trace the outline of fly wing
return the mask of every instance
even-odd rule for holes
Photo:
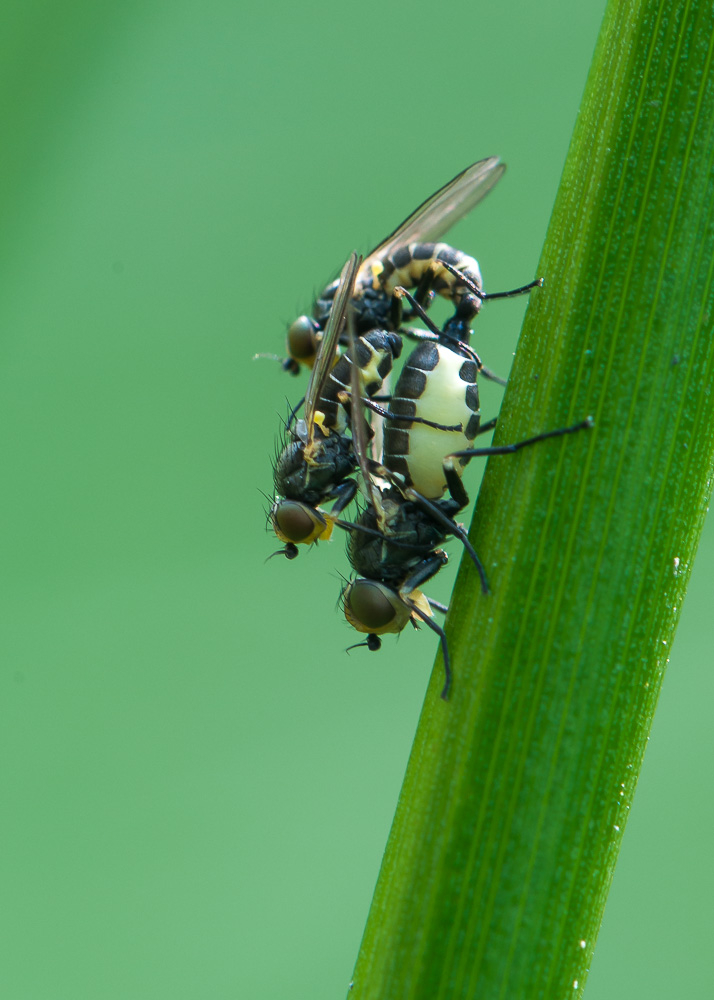
[[[325,330],[311,374],[305,398],[305,416],[308,432],[308,442],[311,443],[314,435],[316,405],[321,395],[325,382],[333,367],[340,335],[344,326],[347,306],[354,293],[354,284],[361,262],[361,257],[353,252],[343,269]]]
[[[362,266],[363,271],[369,269],[374,262],[387,256],[397,247],[407,245],[413,242],[436,242],[457,222],[471,211],[495,185],[504,173],[505,167],[496,156],[476,162],[464,170],[425,201],[392,233],[367,256]]]
[[[349,355],[352,360],[350,368],[351,426],[353,452],[357,460],[368,501],[375,511],[381,524],[383,520],[383,510],[380,491],[374,480],[369,468],[368,457],[369,432],[366,415],[366,408],[362,398],[363,389],[358,366],[355,362],[356,356],[356,348],[355,327],[353,310],[349,308],[347,316]]]

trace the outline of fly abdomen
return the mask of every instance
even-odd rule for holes
[[[402,345],[401,339],[397,334],[382,330],[373,330],[355,340],[356,363],[359,369],[359,376],[362,395],[371,397],[379,391],[385,378],[391,371],[394,359],[400,356]],[[346,426],[346,416],[344,408],[337,398],[339,393],[350,392],[351,380],[352,352],[349,348],[339,359],[332,369],[317,402],[317,408],[324,416],[324,426],[339,433],[343,433]]]
[[[411,486],[428,499],[441,498],[447,486],[443,468],[444,457],[470,447],[478,431],[480,421],[476,363],[439,343],[424,341],[416,347],[408,359],[396,384],[389,409],[400,419],[391,420],[385,425],[383,464],[407,486]],[[416,417],[447,426],[462,425],[462,431],[448,431],[421,423],[413,423]],[[465,461],[458,468],[458,472],[465,466]]]
[[[434,292],[458,303],[468,290],[465,284],[461,284],[455,274],[443,267],[438,266],[445,261],[462,274],[468,282],[482,289],[482,280],[478,262],[467,254],[445,243],[413,243],[396,249],[388,256],[371,265],[372,287],[380,289],[389,296],[398,285],[407,288],[416,287],[429,270],[433,273],[429,285]],[[358,277],[358,287],[362,279]]]

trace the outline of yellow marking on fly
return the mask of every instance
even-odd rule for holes
[[[371,355],[370,360],[359,368],[360,385],[363,391],[365,390],[367,385],[381,384],[383,380],[379,370],[379,366],[385,357],[387,352],[383,350],[377,351],[372,344],[363,340],[362,343],[369,348]]]
[[[435,616],[426,596],[420,590],[414,590],[408,594],[409,601],[416,605],[419,609],[421,611],[429,617]],[[412,613],[412,617],[418,622],[420,617],[413,612]]]
[[[407,248],[411,256],[409,261],[401,267],[397,269],[390,278],[389,284],[416,285],[427,271],[431,270],[434,278],[445,269],[435,258],[442,248],[449,249],[447,245],[442,243],[435,244],[430,257],[416,259],[415,254],[419,243],[412,243]]]
[[[317,439],[312,435],[312,440],[307,443],[303,451],[303,457],[307,465],[315,466],[319,464],[316,460],[315,456],[321,449],[322,443],[322,439]],[[316,410],[313,417],[313,422],[321,433],[323,439],[329,436],[330,432],[330,428],[325,425],[325,415],[322,411]]]
[[[385,292],[392,293],[396,286],[414,287],[429,269],[432,273],[432,281],[444,283],[438,291],[441,296],[457,301],[461,299],[462,293],[457,296],[454,290],[460,285],[460,281],[437,259],[440,254],[445,253],[453,254],[453,248],[444,243],[435,243],[429,258],[416,258],[414,255],[419,244],[411,243],[406,248],[411,256],[409,261],[400,267],[395,269],[381,285]],[[482,283],[479,265],[476,259],[461,253],[454,265],[459,272],[467,272],[479,288]]]
[[[325,519],[325,525],[321,533],[319,533],[315,539],[315,541],[327,541],[331,539],[335,523],[334,515],[332,515],[328,512],[322,511],[322,515]]]
[[[376,260],[369,266],[369,270],[371,273],[371,282],[373,290],[377,290],[381,287],[380,276],[384,270],[384,265],[380,260]]]
[[[325,415],[322,411],[316,410],[314,414],[314,422],[318,427],[324,436],[327,437],[330,432],[330,428],[326,427],[325,420],[326,419]]]

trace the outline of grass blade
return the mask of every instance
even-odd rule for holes
[[[473,567],[464,562],[454,593],[448,626],[455,681],[450,704],[440,702],[441,670],[438,663],[427,697],[357,964],[351,996],[383,1000],[574,997],[581,994],[709,497],[714,456],[712,309],[714,305],[714,13],[710,4],[610,0],[541,260],[546,288],[533,294],[495,442],[504,444],[593,415],[596,429],[490,461],[470,535],[487,568],[493,593],[484,599]]]

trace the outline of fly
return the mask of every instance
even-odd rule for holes
[[[358,486],[352,476],[358,465],[349,433],[351,386],[362,402],[359,409],[359,420],[364,421],[362,406],[368,406],[389,419],[393,415],[370,400],[379,391],[402,347],[401,339],[395,332],[374,329],[355,339],[350,350],[335,363],[338,343],[360,264],[358,255],[352,254],[342,273],[335,300],[311,375],[304,403],[304,416],[293,425],[294,412],[286,427],[288,439],[274,466],[275,498],[268,516],[275,532],[286,548],[280,550],[289,560],[298,555],[298,545],[330,539],[337,517],[355,496]],[[329,513],[320,509],[323,503],[335,501]],[[431,422],[426,418],[416,417],[419,422]]]
[[[451,682],[450,661],[446,633],[433,619],[432,609],[442,609],[420,591],[449,559],[441,547],[450,535],[460,539],[479,574],[483,593],[489,592],[485,570],[463,527],[454,519],[470,500],[461,478],[463,468],[472,457],[509,454],[546,439],[574,433],[592,426],[590,418],[575,425],[545,432],[510,445],[473,448],[474,438],[495,428],[496,419],[481,424],[476,376],[483,367],[467,344],[441,338],[438,343],[419,343],[404,366],[389,406],[397,419],[385,430],[383,465],[378,469],[366,459],[365,443],[360,433],[353,434],[353,442],[369,503],[353,524],[340,523],[349,532],[348,557],[357,577],[346,586],[341,597],[346,618],[357,630],[368,635],[365,643],[373,652],[381,647],[380,635],[401,632],[409,621],[416,626],[422,621],[440,636],[446,680],[440,696],[447,700]],[[415,423],[415,418],[425,418],[443,425],[462,423],[461,432],[447,432]],[[373,478],[376,471],[387,485],[379,487]]]
[[[357,335],[375,328],[411,333],[411,329],[402,327],[403,320],[411,321],[415,313],[404,314],[400,297],[394,294],[398,286],[415,289],[415,299],[425,310],[436,293],[448,299],[457,307],[466,293],[477,288],[478,309],[485,298],[521,293],[541,281],[507,293],[483,293],[480,267],[474,258],[439,240],[453,225],[468,214],[492,189],[504,173],[505,167],[496,156],[476,162],[464,170],[424,202],[364,259],[357,273],[352,300]],[[315,302],[311,316],[302,315],[290,325],[287,337],[288,358],[283,362],[283,368],[296,375],[302,366],[313,367],[340,285],[340,278],[327,286]]]

